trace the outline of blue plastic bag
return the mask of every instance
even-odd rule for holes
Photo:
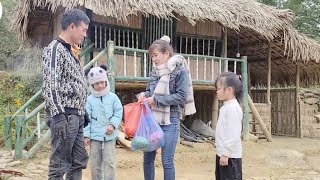
[[[142,113],[141,111],[140,121],[136,132],[131,145],[131,150],[140,150],[146,152],[151,152],[156,150],[164,146],[164,133],[157,121],[153,115],[151,110],[149,106],[144,101],[143,109]]]

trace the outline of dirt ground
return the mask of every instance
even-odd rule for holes
[[[243,142],[243,179],[295,179],[299,180],[306,179],[320,179],[320,139],[303,139],[283,137],[274,137],[274,142],[266,142],[266,140],[259,140],[258,143],[252,142]],[[214,180],[215,164],[215,149],[213,145],[209,144],[195,144],[194,148],[186,147],[188,146],[178,145],[175,156],[176,178],[178,180],[192,180],[196,179],[203,180]],[[117,179],[122,180],[143,180],[142,157],[142,152],[134,152],[124,149],[117,149]],[[163,171],[161,165],[161,156],[157,154],[156,169],[156,179],[159,180],[163,179]],[[84,171],[84,179],[90,179],[90,171],[88,169]]]
[[[320,179],[320,139],[303,139],[283,137],[274,137],[274,142],[266,142],[266,140],[261,140],[257,143],[253,142],[243,142],[243,175],[244,179],[295,179],[299,180],[308,179]],[[201,180],[214,180],[215,166],[215,149],[213,145],[209,144],[195,144],[194,148],[186,147],[188,146],[178,145],[175,156],[176,178],[178,180],[192,180],[196,179]],[[143,180],[142,157],[142,152],[133,152],[123,149],[117,149],[117,179],[122,180]],[[161,156],[157,154],[156,171],[156,180],[163,180],[163,171],[161,165]],[[90,171],[88,169],[84,171],[84,179],[90,179]]]
[[[266,140],[260,140],[257,142],[243,142],[243,179],[254,180],[272,180],[277,179],[282,180],[286,179],[295,180],[320,180],[320,139],[305,139],[273,136],[273,142],[266,142]],[[176,180],[214,180],[215,166],[215,149],[213,145],[209,144],[195,144],[193,148],[178,144],[175,156]],[[117,148],[117,167],[116,176],[118,180],[143,180],[142,157],[142,152],[133,152],[127,149]],[[31,163],[48,165],[48,148],[43,148],[36,158],[26,161],[24,161],[21,168],[27,167]],[[156,166],[156,180],[163,180],[163,172],[160,160],[161,155],[157,155]],[[88,167],[83,173],[83,180],[90,180],[90,171]],[[45,179],[46,173],[39,177],[39,179]],[[31,178],[34,180],[38,178]]]

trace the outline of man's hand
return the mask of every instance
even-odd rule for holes
[[[66,134],[67,120],[65,119],[60,121],[55,123],[54,127],[56,132],[58,132],[58,134],[62,139],[66,139]]]
[[[220,157],[220,165],[223,166],[228,166],[228,160],[229,158],[223,155]]]
[[[108,135],[112,134],[115,128],[113,125],[108,125],[106,131],[106,132]]]

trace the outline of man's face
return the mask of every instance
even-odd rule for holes
[[[73,42],[79,45],[80,44],[82,43],[84,39],[87,35],[88,26],[90,25],[83,23],[85,22],[82,22],[78,25],[80,26],[76,26],[73,22],[70,26],[70,34]]]

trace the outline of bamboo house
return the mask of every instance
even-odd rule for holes
[[[214,127],[218,111],[218,101],[215,95],[214,81],[221,71],[228,70],[240,74],[244,71],[248,72],[249,92],[268,129],[273,134],[301,137],[304,133],[303,120],[300,110],[300,101],[299,92],[300,86],[319,84],[320,70],[318,62],[320,58],[320,44],[297,31],[292,25],[293,13],[286,9],[279,9],[250,0],[168,0],[164,1],[138,0],[64,0],[20,0],[13,15],[11,25],[18,33],[21,41],[29,40],[42,46],[46,45],[61,32],[60,21],[64,10],[76,7],[84,10],[91,20],[87,37],[83,46],[92,45],[91,51],[83,58],[84,63],[98,56],[99,64],[108,62],[107,56],[99,55],[108,45],[112,40],[115,47],[114,57],[115,87],[117,93],[122,95],[123,103],[129,102],[132,98],[133,94],[140,91],[146,86],[146,79],[152,66],[146,50],[153,41],[164,35],[170,36],[176,53],[184,54],[190,64],[194,84],[197,114],[188,119],[200,119],[205,122],[212,121]],[[276,85],[291,86],[296,87],[288,91],[281,91],[281,95],[275,95],[276,91],[271,88]],[[245,67],[240,64],[241,57],[246,58],[248,63]],[[259,135],[259,128],[254,127],[256,123],[252,120],[251,127]],[[235,61],[221,61],[222,58],[233,58]],[[267,87],[261,90],[261,86]]]

